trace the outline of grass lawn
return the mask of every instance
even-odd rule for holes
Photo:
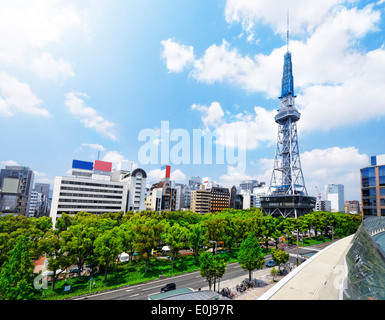
[[[332,239],[323,236],[319,236],[315,238],[304,238],[303,242],[303,246],[315,245],[316,244],[328,242],[332,241]],[[302,244],[301,240],[300,239],[299,244]]]
[[[42,299],[49,300],[65,299],[76,296],[104,291],[145,282],[157,279],[159,279],[162,274],[165,278],[181,274],[200,270],[198,262],[195,266],[193,255],[187,256],[179,256],[173,269],[172,269],[170,260],[151,257],[147,273],[144,272],[145,268],[145,262],[135,258],[132,262],[123,262],[111,267],[108,271],[107,276],[107,281],[104,281],[104,270],[88,276],[75,277],[64,280],[57,281],[55,284],[55,290],[51,290],[51,282],[47,290],[42,290]],[[330,241],[332,240],[322,236],[315,238],[305,238],[303,246],[307,246]],[[220,253],[227,263],[232,263],[237,262],[237,258],[238,248],[231,253],[225,252]],[[267,255],[271,253],[271,249],[262,248],[263,255]],[[64,288],[69,285],[71,286],[70,291],[64,293]],[[91,292],[90,289],[90,281],[91,283]],[[301,241],[298,242],[301,246]]]
[[[76,296],[90,293],[90,278],[92,278],[91,284],[93,293],[105,290],[118,288],[124,286],[132,285],[157,279],[162,275],[166,278],[171,276],[200,270],[199,265],[194,265],[194,256],[180,256],[176,262],[174,268],[172,269],[170,260],[151,258],[147,273],[144,272],[145,268],[145,261],[135,260],[131,262],[124,262],[110,268],[107,274],[107,282],[104,281],[104,271],[88,276],[69,278],[55,282],[55,291],[51,289],[50,282],[48,289],[42,291],[42,299],[49,300],[64,299]],[[232,263],[237,261],[237,250],[230,254],[226,252],[221,254],[227,263]],[[68,292],[64,292],[64,287],[70,285],[72,289]]]

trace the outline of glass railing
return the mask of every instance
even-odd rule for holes
[[[346,256],[346,261],[348,269],[348,274],[346,280],[345,288],[343,292],[343,300],[385,300],[385,254],[378,243],[375,242],[372,236],[385,228],[385,217],[375,217],[366,219],[360,226],[355,235],[350,248]]]

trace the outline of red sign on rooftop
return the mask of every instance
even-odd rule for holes
[[[100,171],[111,172],[112,170],[112,164],[111,162],[107,162],[96,160],[95,159],[94,166],[94,170]]]

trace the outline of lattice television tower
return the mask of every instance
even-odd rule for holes
[[[278,138],[273,171],[269,191],[269,196],[261,197],[261,206],[264,212],[273,215],[281,215],[284,217],[294,216],[296,218],[301,215],[307,214],[315,208],[316,198],[308,196],[302,171],[298,144],[297,123],[300,119],[301,115],[295,105],[294,82],[291,54],[289,50],[289,29],[288,27],[287,40],[287,52],[284,57],[284,66],[280,102],[280,108],[275,118],[276,123],[279,125],[278,132]]]

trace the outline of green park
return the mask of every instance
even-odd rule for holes
[[[304,246],[346,237],[355,233],[361,222],[361,216],[342,213],[322,212],[313,212],[297,219],[266,216],[258,208],[245,210],[228,209],[214,214],[201,215],[190,211],[125,213],[108,213],[97,215],[81,212],[73,216],[63,214],[53,227],[50,217],[28,218],[21,216],[10,216],[0,217],[0,300],[51,300],[66,299],[76,296],[104,291],[194,271],[199,271],[210,287],[223,276],[228,263],[238,262],[244,270],[251,271],[261,269],[265,256],[271,254],[277,260],[285,261],[285,256],[277,245],[282,241],[294,245]],[[47,262],[47,271],[35,273],[35,261],[44,257]]]

